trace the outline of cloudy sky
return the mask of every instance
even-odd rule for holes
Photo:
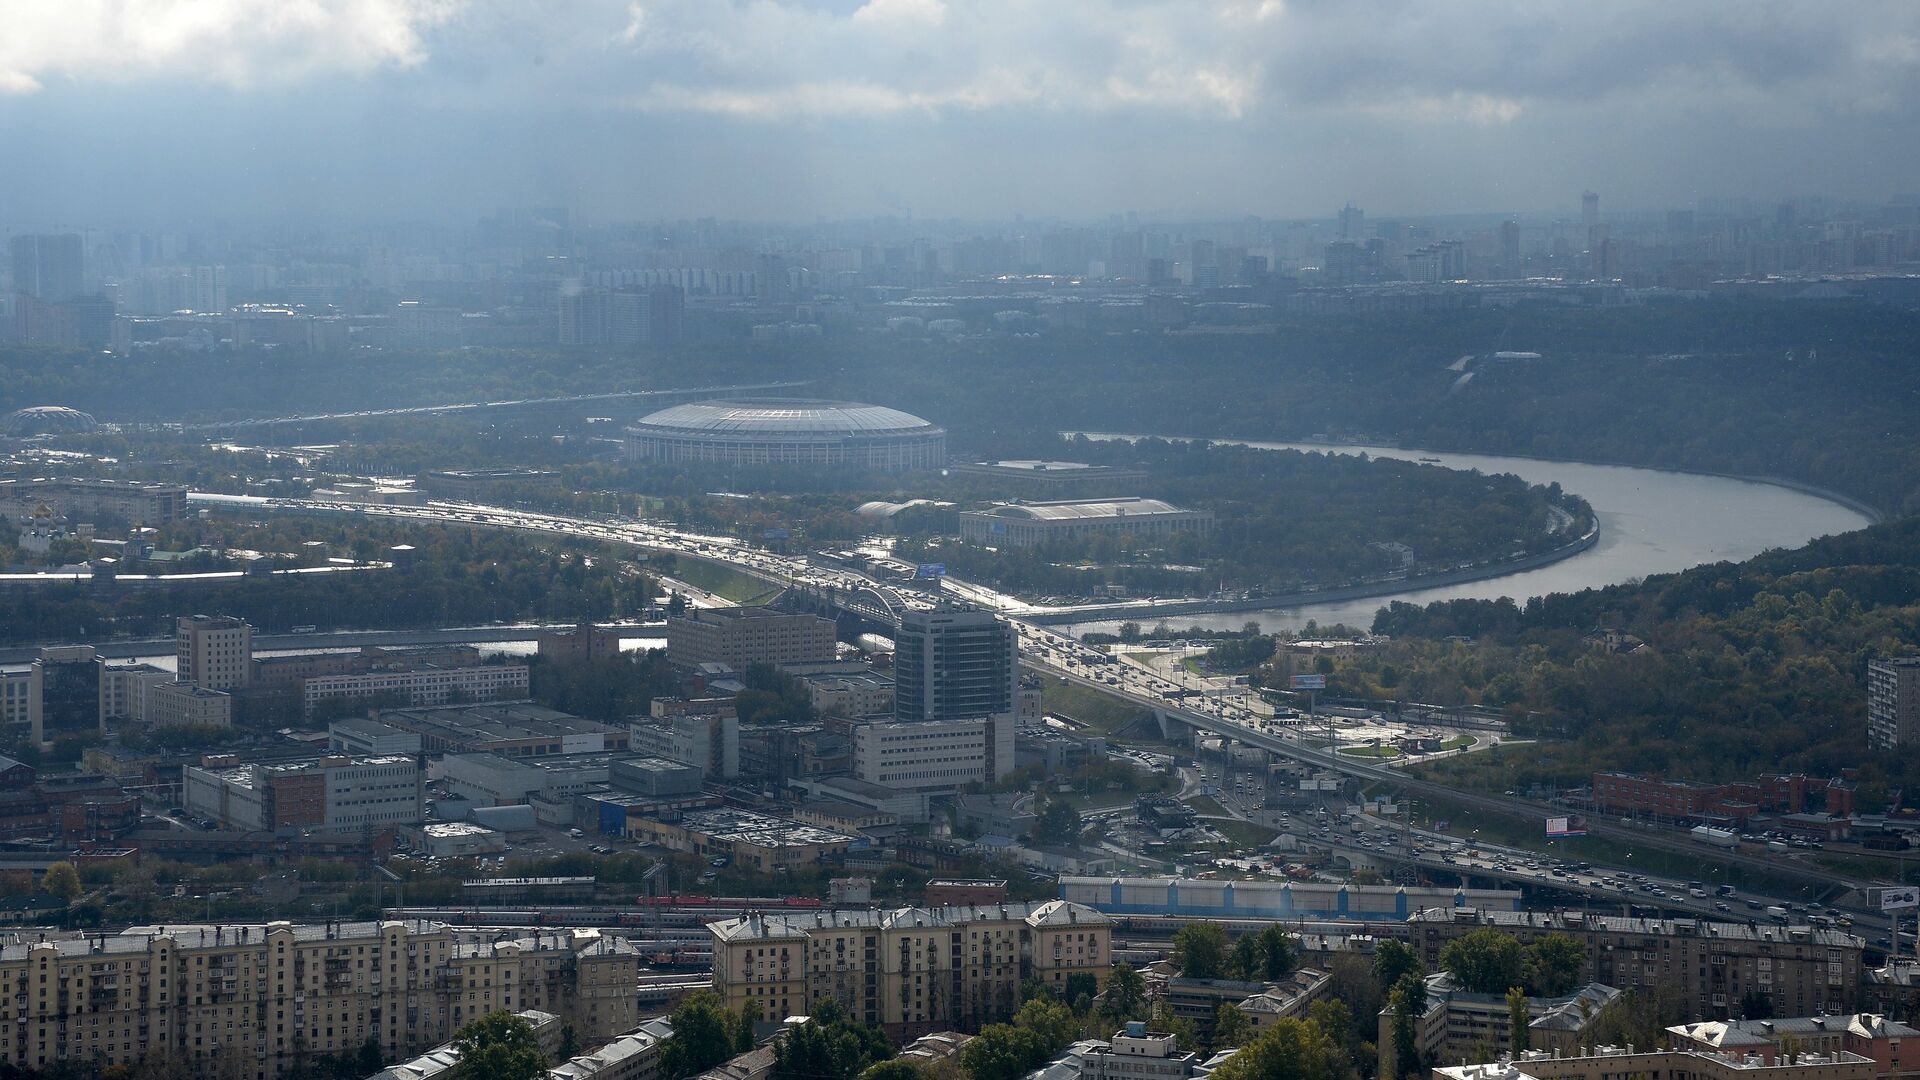
[[[1828,194],[1875,199],[1920,188],[1920,3],[1708,3],[1626,0],[1579,4],[1515,0],[227,0],[0,0],[0,227],[134,224],[259,217],[465,220],[496,205],[563,203],[596,222],[691,216],[801,220],[910,211],[923,216],[1160,214],[1326,216],[1348,198],[1378,214],[1569,211],[1589,186],[1613,209],[1692,206],[1701,198]]]

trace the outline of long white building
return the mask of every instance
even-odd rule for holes
[[[361,673],[309,677],[303,681],[304,713],[310,718],[321,703],[346,699],[372,699],[390,695],[403,697],[408,706],[437,706],[459,699],[474,702],[526,699],[529,694],[529,668],[523,664],[487,664],[478,666]]]

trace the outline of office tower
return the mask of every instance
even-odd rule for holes
[[[1599,222],[1599,195],[1591,191],[1585,191],[1581,197],[1582,211],[1582,223],[1588,230],[1592,230]]]
[[[31,666],[29,692],[29,717],[33,740],[45,744],[67,736],[97,737],[104,734],[101,704],[101,664],[95,650],[87,645],[44,648]]]
[[[1508,220],[1502,222],[1499,228],[1499,238],[1501,253],[1501,260],[1506,276],[1513,277],[1521,276],[1520,229],[1516,221]]]
[[[24,235],[12,238],[9,244],[13,273],[13,290],[46,303],[57,303],[75,298],[83,294],[83,251],[80,237],[76,234]]]
[[[957,719],[1013,712],[1018,669],[1018,642],[1013,627],[989,611],[938,609],[904,613],[896,641],[895,666],[896,690],[895,718],[904,721]]]
[[[1364,211],[1348,202],[1338,216],[1340,239],[1358,241],[1361,237],[1364,225]]]
[[[1902,657],[1870,661],[1868,669],[1868,742],[1875,749],[1905,749],[1920,743],[1920,657]]]
[[[245,687],[250,681],[252,657],[251,627],[243,620],[231,617],[197,615],[176,620],[176,669],[179,679],[205,689],[225,691]]]

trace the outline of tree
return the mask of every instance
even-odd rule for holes
[[[735,1035],[737,1023],[711,991],[699,991],[685,998],[670,1014],[673,1036],[664,1047],[661,1068],[665,1080],[675,1080],[700,1073],[730,1058],[735,1052]]]
[[[353,1068],[356,1076],[369,1077],[380,1071],[385,1063],[382,1049],[377,1036],[369,1035],[359,1048]]]
[[[971,1080],[1014,1080],[1046,1060],[1043,1049],[1034,1034],[1009,1024],[990,1024],[963,1046],[959,1055],[959,1063]]]
[[[1263,958],[1263,977],[1268,980],[1279,980],[1290,974],[1296,965],[1297,951],[1295,939],[1282,928],[1276,925],[1270,925],[1262,930],[1259,936]]]
[[[472,1020],[455,1033],[453,1044],[460,1056],[457,1075],[463,1080],[539,1080],[546,1075],[547,1062],[540,1049],[532,1026],[524,1019],[504,1010],[497,1010]]]
[[[879,1029],[853,1021],[835,999],[826,998],[819,1001],[807,1022],[788,1030],[785,1037],[774,1044],[775,1058],[773,1073],[776,1080],[852,1080],[870,1066],[892,1056],[893,1046]]]
[[[1110,973],[1104,997],[1104,1010],[1108,1016],[1121,1021],[1139,1018],[1146,1005],[1146,987],[1144,979],[1132,965],[1122,962],[1114,965]]]
[[[874,1064],[860,1074],[860,1080],[926,1080],[922,1072],[914,1063],[901,1059],[893,1059]]]
[[[1413,976],[1403,978],[1388,995],[1388,1008],[1391,1016],[1390,1031],[1393,1052],[1392,1059],[1394,1075],[1390,1077],[1383,1074],[1380,1080],[1396,1080],[1400,1077],[1418,1073],[1421,1062],[1415,1024],[1420,1013],[1411,1005],[1405,987]]]
[[[1543,936],[1528,946],[1526,961],[1529,985],[1534,994],[1551,997],[1562,996],[1572,991],[1586,962],[1586,954],[1580,943],[1570,935],[1554,933]]]
[[[1282,1018],[1214,1070],[1213,1080],[1343,1080],[1346,1069],[1338,1051],[1326,1034],[1310,1023],[1294,1018]]]
[[[1440,955],[1441,965],[1458,980],[1464,990],[1474,993],[1501,994],[1508,988],[1523,983],[1525,956],[1518,940],[1491,927],[1480,927],[1444,945]]]
[[[1220,979],[1224,969],[1227,951],[1225,931],[1219,924],[1211,922],[1193,922],[1184,926],[1173,936],[1174,959],[1184,977],[1203,979]]]
[[[1383,940],[1377,944],[1374,955],[1373,970],[1375,981],[1383,991],[1389,990],[1398,984],[1404,976],[1410,973],[1418,974],[1423,968],[1417,953],[1409,944],[1395,940]]]
[[[1049,803],[1037,820],[1033,834],[1035,840],[1044,843],[1066,844],[1077,840],[1081,826],[1081,816],[1070,804],[1062,801],[1054,801]]]
[[[1515,986],[1507,990],[1506,999],[1509,1027],[1509,1051],[1516,1056],[1530,1048],[1531,1018],[1528,997],[1523,988]]]
[[[76,869],[72,863],[67,861],[57,861],[48,866],[42,877],[42,888],[48,893],[58,896],[67,904],[71,904],[82,893],[82,886]]]
[[[1156,1006],[1149,1023],[1152,1030],[1174,1034],[1178,1048],[1198,1050],[1201,1044],[1197,1027],[1194,1022],[1178,1015],[1169,1002],[1162,1000]]]
[[[1245,1012],[1230,1002],[1223,1002],[1218,1010],[1210,1049],[1216,1052],[1223,1049],[1241,1046],[1254,1034],[1252,1024]]]
[[[754,1048],[757,1038],[755,1029],[762,1016],[761,1007],[757,1000],[749,999],[742,1007],[740,1011],[729,1018],[732,1048],[735,1053],[743,1053]]]
[[[1083,972],[1068,975],[1064,985],[1063,998],[1078,1014],[1087,1011],[1083,1001],[1090,1004],[1093,997],[1099,993],[1099,985],[1097,977],[1090,973]]]

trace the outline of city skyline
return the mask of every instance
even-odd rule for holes
[[[1441,11],[1390,3],[1335,8],[1309,4],[951,4],[933,0],[761,4],[611,3],[509,5],[451,0],[381,0],[289,13],[237,1],[221,4],[66,5],[22,12],[0,54],[0,139],[36,166],[0,175],[0,200],[14,229],[236,220],[467,220],[498,205],[571,205],[586,222],[699,216],[791,221],[911,213],[920,217],[1092,216],[1135,210],[1152,217],[1318,217],[1349,199],[1395,215],[1576,213],[1579,191],[1600,190],[1614,209],[1688,207],[1709,196],[1773,201],[1799,191],[1878,201],[1911,188],[1920,12],[1890,4],[1851,5],[1842,12],[1776,5],[1730,9],[1627,4],[1554,12],[1494,5]]]

